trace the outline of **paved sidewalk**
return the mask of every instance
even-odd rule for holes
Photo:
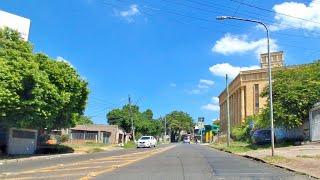
[[[317,143],[311,143],[306,145],[286,147],[282,148],[276,148],[275,150],[275,154],[276,156],[280,156],[285,158],[285,161],[281,161],[272,163],[273,164],[293,170],[299,172],[305,173],[309,175],[311,175],[315,177],[320,178],[320,144],[319,142]],[[261,150],[251,151],[243,153],[238,153],[238,154],[252,157],[260,159],[264,161],[264,157],[271,156],[271,149],[267,149],[269,150]]]

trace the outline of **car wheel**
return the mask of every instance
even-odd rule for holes
[[[156,144],[153,146],[156,147]]]

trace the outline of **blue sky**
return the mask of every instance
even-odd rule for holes
[[[0,10],[8,12],[31,19],[29,40],[35,47],[35,52],[44,52],[53,58],[68,60],[89,83],[89,87],[91,91],[85,115],[92,116],[93,122],[101,124],[106,123],[105,114],[113,108],[121,108],[127,101],[127,95],[131,95],[133,104],[137,103],[143,111],[148,108],[153,110],[156,119],[174,110],[187,111],[196,121],[199,116],[204,116],[207,124],[213,119],[219,118],[219,108],[217,97],[225,87],[225,74],[234,77],[239,71],[259,67],[258,54],[266,52],[266,35],[262,28],[256,24],[231,20],[219,21],[215,20],[215,16],[226,15],[261,20],[270,28],[271,49],[277,51],[284,51],[286,65],[309,63],[319,58],[320,54],[319,42],[320,38],[320,1],[295,0],[291,1],[272,0],[268,1],[239,0],[160,0],[156,1],[148,0],[80,0],[30,1],[7,0],[0,2]]]

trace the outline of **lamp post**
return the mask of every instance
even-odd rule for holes
[[[274,156],[274,133],[273,116],[273,109],[272,92],[272,84],[271,69],[271,65],[270,50],[269,35],[269,31],[266,25],[262,22],[257,20],[253,20],[241,18],[230,16],[220,16],[215,18],[218,20],[221,20],[230,19],[244,21],[256,23],[261,24],[266,29],[267,35],[267,40],[268,58],[268,68],[269,86],[269,90],[270,108],[270,114],[271,132],[271,138],[272,152],[272,156]]]

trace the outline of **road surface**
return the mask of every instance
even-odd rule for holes
[[[130,149],[92,154],[63,156],[59,158],[34,160],[0,165],[0,179],[19,179],[23,180],[32,179],[80,179],[85,180],[89,179],[102,180],[108,179],[109,180],[196,180],[219,179],[286,179],[290,180],[299,179],[308,179],[308,177],[265,164],[227,153],[215,150],[207,146],[187,144],[171,144],[169,145],[163,145],[153,148]]]

